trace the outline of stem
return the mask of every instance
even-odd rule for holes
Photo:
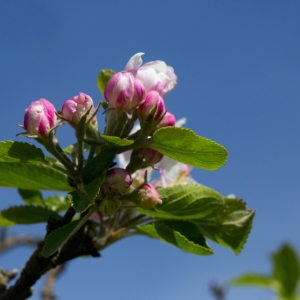
[[[47,141],[40,139],[36,139],[42,144],[43,144],[47,151],[49,152],[62,163],[71,175],[73,175],[75,171],[74,166],[72,162],[63,151],[59,145],[58,142],[53,133],[53,136],[49,136],[49,138]]]
[[[123,129],[123,131],[120,137],[123,138],[127,137],[132,129],[134,125],[134,124],[138,117],[137,114],[137,110],[135,110],[131,118],[132,119],[128,119]]]
[[[78,134],[78,137],[76,133],[77,138],[78,150],[78,163],[77,170],[78,174],[80,174],[83,168],[84,158],[83,151],[84,145],[83,140],[83,136],[79,135]]]
[[[90,149],[87,161],[88,162],[94,157],[95,151],[95,147],[92,147],[91,145]]]
[[[73,218],[76,213],[76,212],[72,206],[70,206],[68,210],[66,212],[62,219],[62,224],[65,225],[71,222]]]

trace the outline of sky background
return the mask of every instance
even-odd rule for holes
[[[169,245],[144,237],[131,238],[120,242],[103,251],[100,259],[80,258],[71,262],[55,287],[60,299],[142,299],[149,300],[214,299],[209,289],[211,283],[225,284],[229,279],[249,271],[267,274],[271,272],[270,254],[284,242],[289,242],[300,252],[299,228],[300,224],[299,181],[300,125],[299,121],[300,71],[300,2],[268,0],[239,1],[163,0],[140,1],[134,0],[87,1],[66,0],[62,1],[2,0],[0,4],[0,82],[1,86],[0,139],[26,141],[24,137],[15,137],[21,131],[15,124],[23,122],[25,108],[40,98],[47,98],[59,110],[64,101],[81,92],[87,93],[97,102],[103,98],[96,85],[96,79],[100,69],[111,68],[121,72],[131,56],[138,52],[144,52],[143,61],[163,60],[173,67],[178,77],[178,86],[164,98],[168,109],[178,118],[187,117],[186,125],[200,135],[214,140],[227,148],[230,155],[225,166],[216,171],[193,170],[192,174],[195,180],[225,195],[233,193],[247,202],[249,207],[257,210],[253,228],[243,251],[236,257],[233,252],[208,241],[216,253],[209,257],[194,256]],[[33,249],[28,247],[22,247],[0,256],[0,265],[5,269],[22,268]],[[254,289],[236,288],[227,293],[227,300],[273,299],[272,293]],[[1,192],[0,209],[23,203],[15,190],[3,188]],[[45,233],[44,225],[10,227],[9,233],[31,233],[40,237]],[[73,131],[59,128],[58,136],[63,147],[75,141]],[[33,299],[38,299],[44,278],[36,285]],[[100,114],[97,119],[103,128],[104,117]]]

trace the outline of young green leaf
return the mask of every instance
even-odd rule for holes
[[[105,174],[107,170],[111,167],[111,164],[117,152],[118,148],[112,147],[107,147],[102,150],[101,153],[96,156],[91,160],[87,163],[83,170],[82,174],[82,178],[83,180],[86,184],[91,183],[94,179],[98,178],[102,178]]]
[[[78,220],[72,222],[51,232],[46,238],[44,246],[41,255],[47,258],[56,252],[70,237],[82,227],[92,214],[96,211],[96,207],[95,207],[89,211],[84,217]]]
[[[0,161],[3,162],[25,162],[49,164],[47,160],[46,160],[43,152],[41,149],[29,144],[24,142],[8,141],[7,141],[0,142]]]
[[[35,163],[10,163],[0,162],[0,186],[7,187],[13,187],[22,189],[39,190],[59,190],[68,191],[72,190],[67,181],[67,176],[63,173],[49,166]]]
[[[282,297],[289,297],[294,296],[295,291],[300,277],[300,272],[299,261],[296,253],[292,247],[286,244],[284,244],[279,251],[273,254],[273,278],[278,281],[280,285],[279,292]]]
[[[233,286],[240,286],[244,285],[249,286],[253,286],[264,287],[273,290],[277,292],[278,290],[278,282],[272,278],[263,275],[257,274],[246,274],[241,276],[240,276],[230,281],[230,285]]]
[[[229,198],[224,198],[226,204],[224,208],[216,212],[205,220],[195,220],[194,223],[198,225],[202,233],[207,237],[218,243],[223,246],[231,248],[237,255],[242,249],[252,228],[252,223],[255,213],[253,210],[247,209],[246,204],[239,199]]]
[[[201,255],[209,255],[213,254],[213,250],[207,246],[205,239],[198,229],[195,225],[189,222],[185,221],[171,220],[166,221],[160,221],[142,226],[139,226],[138,229],[143,233],[149,236],[156,238],[171,244],[183,250],[194,254]]]
[[[116,146],[119,147],[132,145],[134,142],[133,140],[129,140],[124,138],[122,139],[116,136],[101,135],[100,138],[104,140],[109,144],[112,146]]]
[[[154,149],[167,156],[175,160],[188,165],[209,170],[216,170],[225,164],[227,157],[227,152],[225,148],[213,141],[197,135],[196,133],[189,129],[176,127],[165,127],[154,132],[151,143],[147,145],[143,145],[143,147],[148,147]]]
[[[105,69],[101,70],[98,76],[97,80],[97,84],[99,89],[104,96],[104,93],[105,87],[110,78],[112,77],[115,72],[116,71],[114,71],[110,69]]]
[[[31,224],[47,222],[49,219],[49,217],[53,217],[59,220],[60,216],[57,213],[47,208],[39,206],[14,206],[2,211],[1,210],[0,226],[9,226],[17,224]]]
[[[102,140],[88,139],[90,138],[84,139],[84,141],[85,143],[91,146],[97,147],[98,146],[109,145],[119,147],[132,145],[134,142],[133,140],[129,140],[124,138],[122,139],[116,136],[101,135],[100,138]]]
[[[64,195],[56,195],[48,197],[44,201],[44,205],[45,205],[49,208],[54,211],[59,212],[65,211],[70,207],[71,203],[68,198]]]
[[[78,189],[69,193],[69,198],[74,208],[77,212],[82,212],[84,211],[93,204],[96,197],[100,189],[101,181],[103,181],[99,178],[96,178],[94,181],[80,189]]]
[[[158,189],[162,203],[161,205],[157,205],[154,210],[146,210],[138,209],[143,214],[155,217],[167,219],[201,219],[211,215],[216,211],[224,209],[225,203],[222,196],[215,191],[205,186],[194,184],[187,184],[185,185],[177,185],[170,187]]]
[[[44,206],[43,198],[41,192],[37,190],[32,190],[18,189],[18,192],[21,197],[23,200],[27,205],[31,205],[35,204],[39,206]]]

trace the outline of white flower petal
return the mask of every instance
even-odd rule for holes
[[[141,52],[140,52],[138,53],[137,53],[131,57],[125,67],[125,71],[128,71],[133,70],[139,68],[142,64],[143,62],[141,56],[145,54]]]

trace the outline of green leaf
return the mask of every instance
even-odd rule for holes
[[[100,138],[104,140],[110,144],[110,145],[119,147],[132,145],[134,142],[133,140],[129,140],[124,138],[122,139],[116,136],[101,135]]]
[[[224,198],[226,204],[223,209],[210,216],[205,220],[195,220],[194,223],[198,225],[200,229],[203,234],[217,243],[224,246],[232,249],[237,255],[242,249],[252,228],[252,223],[255,213],[253,210],[247,209],[246,204],[239,199],[229,198]]]
[[[97,140],[89,138],[85,138],[84,141],[84,143],[88,145],[93,147],[97,147],[105,145],[106,145],[108,144],[104,141],[103,140],[99,141],[101,140]]]
[[[8,163],[0,162],[0,186],[7,187],[11,187],[23,189],[36,190],[59,190],[68,191],[72,190],[67,181],[67,176],[63,173],[49,166],[40,164],[26,163]]]
[[[145,146],[154,149],[167,156],[175,160],[188,165],[209,170],[214,170],[219,168],[225,164],[227,157],[227,152],[225,148],[215,142],[200,136],[191,130],[186,128],[172,127],[165,127],[154,132],[151,143]]]
[[[94,181],[80,189],[74,191],[69,193],[69,198],[73,205],[74,209],[78,212],[82,212],[84,211],[93,204],[96,197],[100,189],[101,181],[103,181],[99,178],[96,178]]]
[[[82,218],[78,220],[72,222],[51,232],[46,238],[44,246],[41,255],[47,258],[56,252],[70,237],[82,227],[92,214],[96,211],[97,207],[94,207],[94,209],[92,209]]]
[[[0,161],[3,162],[25,162],[49,164],[47,160],[45,158],[44,154],[42,150],[34,146],[24,142],[5,141],[1,142],[0,143]]]
[[[137,209],[143,214],[166,219],[199,219],[206,218],[215,212],[224,209],[225,202],[220,194],[213,190],[205,186],[194,184],[187,184],[185,185],[177,185],[170,187],[158,189],[162,203],[161,205],[157,205],[154,210],[147,210]]]
[[[44,206],[43,198],[41,192],[37,190],[32,190],[18,189],[18,192],[23,200],[27,205],[31,205],[35,204],[39,206]]]
[[[271,289],[275,291],[278,291],[278,282],[272,278],[270,278],[266,276],[258,274],[246,274],[241,276],[240,276],[230,281],[230,285],[233,286],[242,286],[240,285],[254,286],[263,287]]]
[[[98,76],[97,80],[97,84],[99,89],[104,96],[104,93],[105,87],[110,78],[115,74],[115,71],[114,71],[110,69],[104,69],[102,70],[101,70]]]
[[[289,297],[294,295],[300,275],[299,262],[297,255],[293,248],[287,244],[284,244],[278,252],[273,254],[273,278],[280,283],[280,287],[279,292],[282,297]]]
[[[107,147],[102,150],[101,153],[96,156],[87,163],[84,168],[82,174],[82,178],[86,185],[87,184],[91,183],[94,179],[98,178],[102,178],[106,173],[106,172],[111,166],[117,152],[118,148],[111,147]]]
[[[1,210],[0,226],[9,226],[17,224],[31,224],[47,222],[49,219],[49,217],[53,217],[59,220],[60,216],[56,213],[47,208],[39,206],[14,206],[2,211]]]
[[[81,224],[81,220],[77,220],[55,230],[48,235],[46,239],[44,247],[41,254],[46,258],[52,255],[84,224]]]
[[[167,221],[160,221],[142,226],[138,227],[138,229],[149,236],[156,238],[171,244],[183,250],[194,254],[201,255],[209,255],[213,254],[213,250],[207,246],[205,239],[198,229],[195,225],[191,223],[186,221],[169,220]]]
[[[44,204],[49,208],[54,211],[59,212],[65,211],[70,207],[71,203],[65,195],[53,195],[55,196],[51,196],[44,200]]]
[[[7,219],[3,216],[1,212],[0,213],[0,226],[5,227],[12,226],[16,225],[16,223]]]

